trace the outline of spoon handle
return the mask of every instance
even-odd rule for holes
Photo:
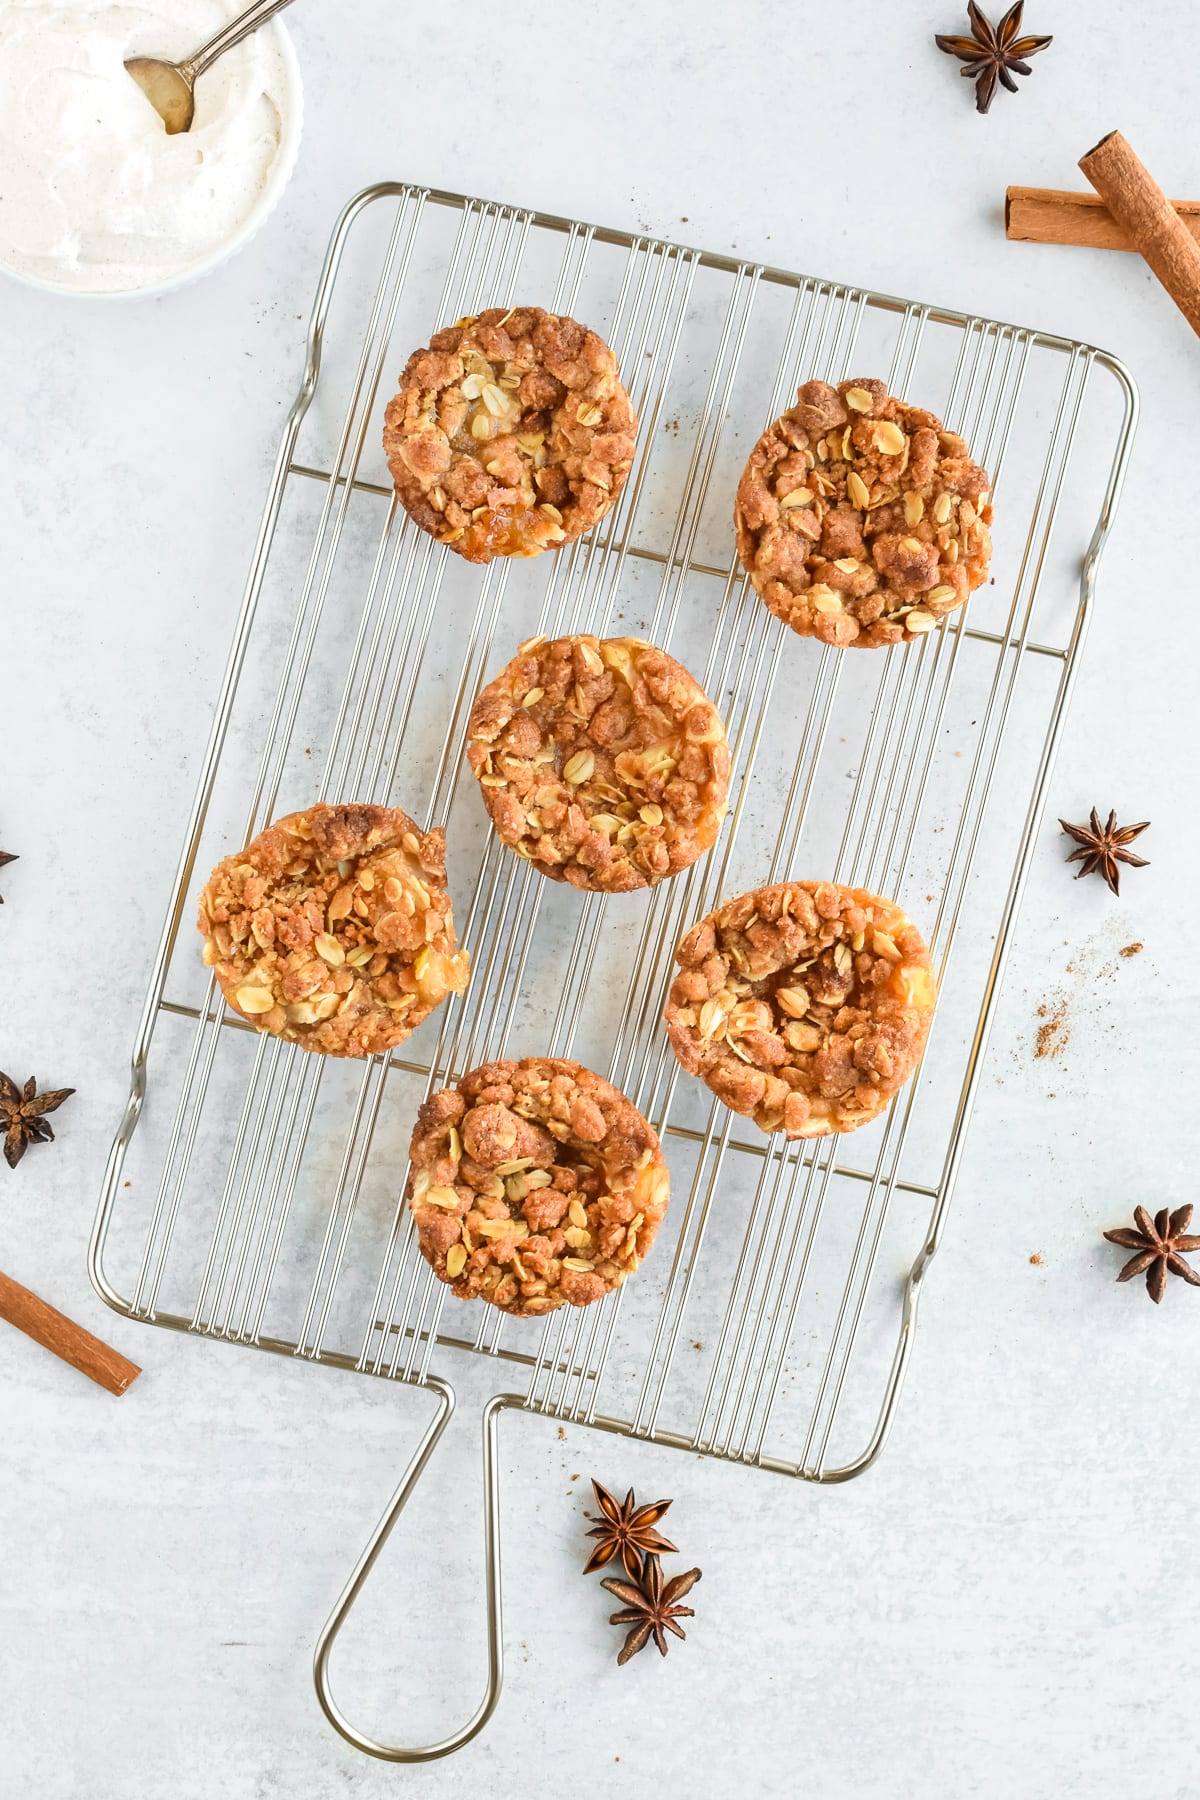
[[[256,30],[291,2],[291,0],[258,0],[226,26],[189,58],[186,67],[190,69],[193,81],[209,67],[216,59]]]

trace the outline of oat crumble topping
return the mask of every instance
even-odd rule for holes
[[[669,1178],[657,1136],[629,1099],[603,1078],[573,1061],[549,1057],[485,1064],[423,1103],[413,1135],[408,1193],[422,1255],[461,1300],[480,1298],[515,1316],[540,1316],[567,1304],[581,1307],[602,1298],[638,1269],[653,1240],[668,1203]]]
[[[791,1140],[854,1130],[876,1116],[909,1078],[923,1050],[936,998],[929,953],[914,925],[896,905],[864,890],[805,880],[764,887],[731,900],[689,930],[675,951],[680,970],[671,987],[665,1020],[672,1048],[684,1069],[702,1079],[732,1110],[750,1117],[767,1133],[783,1130]]]
[[[801,385],[796,405],[769,428],[752,452],[738,487],[735,511],[738,555],[767,606],[794,630],[833,645],[870,647],[910,641],[929,632],[986,580],[990,563],[992,512],[987,474],[970,458],[964,438],[943,428],[937,416],[893,398],[878,379]]]
[[[622,892],[651,885],[691,864],[715,842],[727,805],[730,755],[719,713],[693,678],[674,658],[639,639],[584,636],[530,639],[475,703],[469,726],[468,757],[499,836],[543,873],[581,888]]]
[[[449,993],[465,989],[469,958],[457,950],[445,872],[444,834],[440,828],[423,834],[404,811],[374,805],[321,805],[283,817],[214,870],[200,896],[198,925],[205,938],[204,962],[212,967],[229,1006],[256,1028],[329,1055],[358,1056],[391,1049],[406,1038]]]
[[[400,501],[417,525],[473,563],[504,555],[529,556],[574,540],[597,523],[615,502],[632,464],[637,422],[611,350],[596,333],[573,320],[534,307],[494,308],[435,334],[429,347],[411,355],[385,416],[384,447]]]

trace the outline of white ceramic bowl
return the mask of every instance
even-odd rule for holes
[[[191,284],[227,261],[250,242],[276,206],[293,173],[298,158],[303,126],[303,93],[299,61],[282,20],[274,20],[262,29],[273,36],[280,53],[286,83],[281,110],[281,139],[279,153],[256,204],[238,229],[191,265],[160,281],[120,290],[88,291],[46,280],[9,266],[0,252],[0,273],[23,285],[64,298],[92,302],[122,302],[158,296]]]

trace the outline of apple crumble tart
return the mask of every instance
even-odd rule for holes
[[[256,1028],[331,1056],[358,1056],[389,1050],[403,1041],[448,994],[466,988],[469,958],[457,950],[445,871],[444,831],[422,832],[403,810],[371,805],[319,805],[280,819],[214,870],[200,896],[198,925],[204,937],[204,962],[213,968],[228,1005]]]
[[[486,1064],[429,1098],[421,1107],[412,1140],[408,1197],[423,1257],[461,1300],[480,1298],[515,1316],[535,1316],[601,1299],[637,1270],[655,1236],[668,1202],[669,1178],[656,1133],[625,1095],[600,1076],[567,1059],[537,1057]]]
[[[583,889],[625,891],[650,886],[688,866],[713,845],[726,809],[731,757],[720,716],[692,676],[669,655],[638,639],[569,636],[531,639],[477,699],[468,725],[468,758],[499,836],[544,874]]]
[[[970,457],[963,437],[943,429],[938,417],[893,397],[879,380],[849,380],[836,385],[812,380],[799,388],[797,404],[765,431],[750,456],[737,491],[735,518],[738,554],[755,588],[772,612],[797,632],[832,645],[870,647],[910,641],[930,631],[986,580],[991,556],[989,478]]]
[[[619,494],[633,461],[637,421],[612,352],[596,333],[573,320],[534,307],[493,308],[436,333],[429,347],[412,353],[402,374],[400,390],[387,407],[383,443],[398,497],[417,525],[471,562],[487,563],[497,556],[529,556],[576,539],[603,518]]]
[[[684,1069],[702,1079],[730,1109],[750,1117],[767,1133],[783,1130],[791,1140],[854,1130],[875,1117],[910,1077],[921,1055],[937,997],[930,958],[918,930],[896,905],[864,890],[808,880],[770,885],[730,900],[687,932],[675,952],[680,969],[672,984],[665,1019],[672,1048]]]

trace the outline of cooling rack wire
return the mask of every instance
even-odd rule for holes
[[[517,1408],[817,1482],[842,1482],[868,1469],[886,1442],[912,1348],[919,1299],[955,1186],[999,988],[1136,420],[1136,388],[1115,358],[1056,336],[480,199],[388,183],[358,194],[337,222],[315,296],[302,381],[283,434],[133,1054],[129,1100],[109,1158],[90,1248],[91,1277],[107,1303],[131,1318],[426,1388],[437,1411],[318,1642],[314,1673],[326,1716],[359,1749],[399,1762],[446,1756],[482,1729],[501,1693],[502,1641],[497,1434],[502,1412]],[[940,1005],[922,1069],[882,1119],[852,1137],[786,1145],[763,1139],[679,1072],[659,1024],[675,942],[720,896],[793,875],[814,875],[894,894],[922,925],[939,979]],[[756,598],[732,554],[731,492],[752,441],[806,378],[876,374],[962,431],[994,478],[996,580],[919,644],[862,656],[795,639]],[[642,635],[681,657],[722,709],[735,762],[729,818],[712,854],[650,895],[608,897],[557,890],[490,836],[462,752],[472,698],[526,635],[583,631]],[[418,1255],[403,1201],[406,1137],[422,1094],[492,1056],[575,1055],[626,1090],[661,1132],[674,1192],[658,1243],[636,1280],[601,1304],[524,1322],[451,1299]],[[452,887],[473,980],[394,1055],[339,1066],[253,1032],[221,1008],[187,916],[210,865],[282,812],[318,799],[380,801],[447,825]],[[529,563],[468,567],[414,529],[397,506],[379,447],[381,412],[402,359],[441,322],[514,299],[581,316],[613,344],[640,418],[638,458],[618,504],[588,539]],[[332,1645],[452,1415],[454,1392],[433,1365],[438,1351],[489,1356],[513,1371],[483,1419],[488,1681],[470,1722],[436,1745],[401,1748],[362,1733],[339,1708],[328,1678]]]

